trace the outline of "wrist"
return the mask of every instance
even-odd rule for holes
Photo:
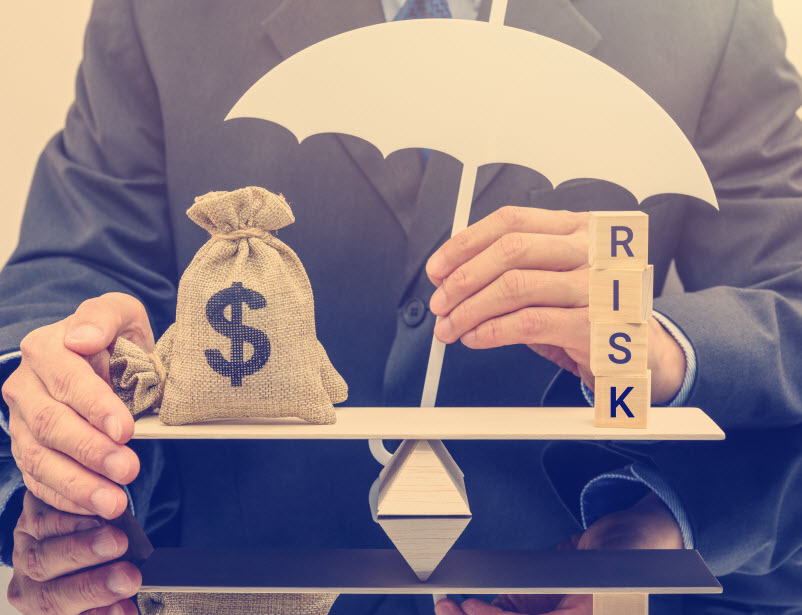
[[[652,404],[659,404],[666,403],[675,398],[682,386],[686,371],[686,359],[684,351],[677,341],[653,316],[649,322],[649,368],[652,373]]]

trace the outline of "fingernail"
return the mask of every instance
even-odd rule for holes
[[[109,528],[104,528],[96,534],[92,542],[92,549],[99,557],[113,557],[118,555],[120,548],[115,539],[112,532]]]
[[[438,252],[431,256],[428,262],[427,267],[427,271],[433,275],[437,275],[441,274],[445,266],[445,260],[443,256]]]
[[[81,325],[69,331],[66,337],[68,341],[77,342],[87,342],[100,341],[104,335],[103,331],[96,327],[91,325]]]
[[[104,429],[107,435],[115,441],[119,440],[122,434],[122,428],[120,420],[114,416],[108,416],[104,422]]]
[[[124,610],[120,604],[116,603],[110,607],[108,611],[109,615],[124,615]]]
[[[441,340],[445,342],[451,341],[453,327],[450,319],[446,317],[439,320],[435,328],[437,333],[437,337]]]
[[[132,581],[122,569],[118,567],[111,570],[107,578],[107,587],[112,591],[120,595],[128,595],[132,593],[134,589]]]
[[[104,462],[104,466],[107,476],[113,480],[120,482],[126,477],[130,470],[130,462],[127,455],[121,452],[116,452],[107,456]]]
[[[116,509],[117,499],[114,493],[110,489],[102,488],[93,493],[91,497],[91,501],[96,510],[103,516],[111,516]]]
[[[84,531],[95,528],[100,526],[100,522],[95,519],[85,519],[78,523],[76,527],[76,531]]]

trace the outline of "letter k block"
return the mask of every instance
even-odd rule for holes
[[[651,400],[651,372],[647,370],[644,375],[633,376],[595,377],[595,427],[647,428],[647,416]]]

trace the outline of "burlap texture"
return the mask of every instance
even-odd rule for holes
[[[242,593],[160,593],[140,592],[137,596],[137,602],[141,615],[327,615],[338,595],[334,594],[264,594]]]
[[[175,327],[171,326],[160,339],[156,346],[154,353],[148,353],[132,342],[123,338],[117,339],[110,361],[109,375],[115,391],[131,412],[135,419],[142,415],[159,409],[166,383],[166,375],[169,371],[172,335]],[[161,369],[156,363],[161,362]]]
[[[157,353],[168,371],[159,405],[159,380],[153,358],[126,342],[116,347],[112,357],[112,384],[136,417],[160,405],[159,416],[164,423],[174,426],[220,418],[271,417],[297,417],[312,423],[329,424],[337,421],[332,404],[346,400],[347,387],[316,337],[312,288],[297,254],[270,233],[295,221],[286,199],[256,186],[229,192],[212,192],[197,198],[186,214],[213,236],[200,248],[181,278],[178,289],[176,322],[157,344]]]

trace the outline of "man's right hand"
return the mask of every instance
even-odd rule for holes
[[[109,351],[118,337],[124,337],[150,352],[155,345],[147,314],[141,303],[132,297],[121,293],[111,293],[84,302],[73,315],[64,320],[32,331],[21,342],[22,361],[19,367],[6,381],[2,388],[2,394],[10,410],[9,425],[12,453],[29,491],[38,498],[62,511],[114,519],[122,513],[127,505],[126,493],[117,485],[130,483],[139,473],[139,460],[135,453],[124,445],[133,435],[134,423],[129,410],[111,389],[108,373]]]
[[[130,597],[137,593],[141,585],[141,573],[132,563],[122,561],[105,564],[125,554],[128,544],[127,536],[119,529],[101,522],[95,517],[74,515],[58,511],[26,492],[22,511],[15,530],[13,558],[14,574],[8,588],[7,596],[10,604],[25,615],[43,614],[58,615],[135,615],[139,612]]]

